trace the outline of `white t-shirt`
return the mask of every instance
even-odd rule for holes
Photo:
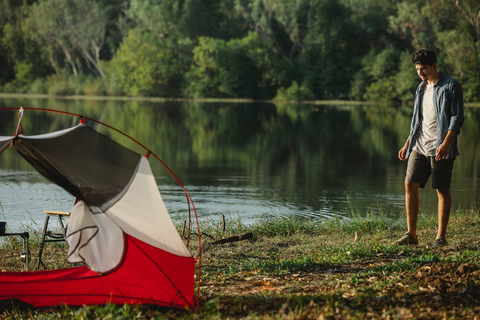
[[[434,86],[426,84],[421,107],[422,120],[422,124],[420,129],[417,143],[415,145],[414,149],[418,152],[426,156],[436,156],[436,135],[437,127],[436,116],[433,99]]]

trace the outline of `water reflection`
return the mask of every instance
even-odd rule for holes
[[[238,216],[246,223],[262,218],[296,215],[323,219],[336,215],[364,214],[373,212],[394,218],[403,217],[403,181],[406,164],[399,161],[396,154],[408,135],[411,109],[376,106],[351,106],[277,105],[265,103],[224,103],[28,99],[0,99],[0,107],[30,107],[63,110],[97,119],[113,126],[138,140],[156,153],[175,173],[187,187],[203,219],[216,219],[223,213],[235,220]],[[0,157],[2,171],[0,192],[0,201],[10,226],[24,220],[26,209],[34,221],[43,221],[42,210],[68,206],[71,202],[70,196],[31,172],[31,167],[12,150],[6,150]],[[478,188],[479,171],[480,109],[466,108],[467,119],[459,140],[460,156],[455,164],[453,187],[454,207],[469,207],[479,203]],[[22,124],[25,134],[38,134],[66,128],[78,123],[78,119],[60,114],[26,111]],[[181,218],[185,211],[186,203],[174,180],[158,162],[151,162],[160,189],[173,216]],[[17,122],[17,113],[4,111],[0,115],[0,135],[13,135]],[[422,212],[432,214],[436,209],[436,193],[428,188],[422,191]],[[100,131],[117,141],[143,154],[144,150],[124,136],[104,127],[98,127]],[[11,201],[26,196],[31,203]]]

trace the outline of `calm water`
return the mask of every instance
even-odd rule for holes
[[[241,219],[245,223],[273,217],[285,217],[294,216],[327,219],[334,215],[346,217],[352,214],[366,215],[370,213],[385,215],[393,219],[403,218],[404,212],[403,180],[406,163],[399,161],[396,156],[408,135],[411,111],[408,107],[397,108],[382,106],[302,106],[249,103],[223,103],[71,100],[0,98],[0,107],[28,107],[64,110],[97,119],[118,128],[150,148],[173,170],[189,191],[194,201],[201,219],[219,221],[222,214],[233,220]],[[27,227],[40,228],[44,220],[43,210],[69,210],[72,202],[71,196],[36,173],[13,149],[9,148],[0,155],[0,220],[6,220],[10,231],[21,230]],[[455,163],[452,191],[454,208],[469,208],[480,203],[478,184],[480,176],[480,109],[466,107],[467,119],[459,139],[460,156]],[[22,123],[24,134],[31,135],[63,129],[78,124],[78,119],[65,115],[27,110]],[[176,182],[162,166],[152,158],[151,163],[166,204],[174,218],[184,219],[186,210],[185,197]],[[14,133],[17,121],[17,112],[0,111],[0,135],[9,136]],[[422,191],[421,209],[423,214],[430,215],[436,213],[436,192],[429,187]],[[144,150],[112,130],[98,127],[103,133],[142,154]]]

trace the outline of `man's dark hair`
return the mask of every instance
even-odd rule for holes
[[[436,54],[433,51],[425,49],[418,49],[420,50],[415,50],[411,55],[411,59],[414,64],[430,65],[430,66],[437,62]]]

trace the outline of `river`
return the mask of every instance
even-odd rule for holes
[[[61,99],[45,98],[0,98],[0,108],[16,107],[43,108],[67,111],[102,121],[124,132],[149,148],[165,162],[184,184],[192,197],[201,220],[216,222],[224,215],[232,222],[248,224],[267,219],[293,217],[319,219],[329,219],[335,216],[345,219],[354,216],[382,215],[389,219],[404,221],[404,199],[403,182],[406,164],[398,160],[397,153],[407,138],[412,110],[410,106],[398,107],[362,104],[302,105],[243,102],[209,102],[142,100]],[[70,195],[35,172],[13,149],[9,148],[0,155],[0,220],[6,220],[10,231],[41,228],[44,218],[43,209],[69,211],[73,200]],[[478,184],[480,176],[480,108],[465,107],[466,120],[459,139],[460,156],[456,159],[452,185],[453,209],[477,207],[480,203]],[[175,180],[159,162],[150,160],[161,193],[173,218],[183,220],[186,214],[186,202],[182,191]],[[63,129],[78,124],[78,118],[61,114],[27,110],[22,121],[23,132],[27,135],[40,134]],[[436,192],[428,185],[421,193],[421,215],[436,215]],[[9,136],[14,134],[17,123],[17,111],[0,111],[0,135]],[[130,140],[111,129],[99,125],[98,130],[124,145],[140,153],[146,152]]]

